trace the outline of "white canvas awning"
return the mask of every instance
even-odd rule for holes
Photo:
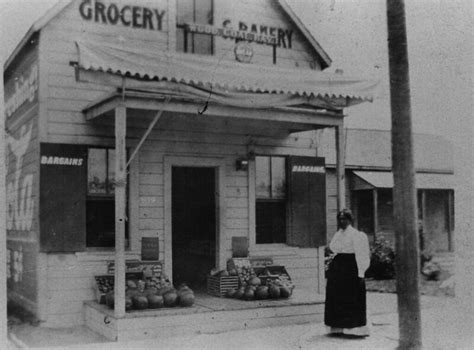
[[[104,72],[135,80],[132,86],[137,86],[137,82],[146,83],[146,89],[163,91],[163,83],[167,81],[176,92],[176,84],[187,87],[179,92],[189,95],[206,96],[211,92],[210,99],[217,103],[245,107],[257,108],[295,106],[304,104],[331,110],[337,110],[372,99],[377,82],[351,78],[340,75],[303,69],[286,69],[274,66],[263,66],[196,55],[173,53],[146,46],[142,47],[102,43],[86,42],[77,42],[79,71],[92,72]]]
[[[439,174],[417,173],[415,175],[416,189],[454,189],[454,175],[450,174]],[[393,172],[367,171],[353,171],[354,174],[361,179],[374,188],[393,188],[394,183],[393,178]],[[356,190],[365,188],[356,185],[354,189]]]

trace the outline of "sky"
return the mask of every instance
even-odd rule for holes
[[[472,0],[405,0],[406,7],[413,127],[415,132],[437,134],[452,138],[456,134],[455,123],[458,114],[472,114],[472,104],[463,102],[471,97],[466,92],[472,90]],[[286,0],[291,6],[334,62],[328,70],[342,69],[345,75],[381,80],[373,103],[366,103],[347,109],[346,126],[351,127],[389,130],[391,125],[389,91],[389,76],[385,0]],[[0,0],[0,61],[4,61],[9,55],[33,23],[59,0]]]

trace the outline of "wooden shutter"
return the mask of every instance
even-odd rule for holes
[[[86,244],[86,210],[87,147],[78,145],[50,144],[41,144],[40,187],[40,249],[44,252],[73,252],[85,250]]]
[[[324,158],[310,157],[289,157],[288,162],[288,186],[289,208],[289,222],[287,242],[289,245],[303,247],[317,247],[326,245],[326,179],[325,162]]]

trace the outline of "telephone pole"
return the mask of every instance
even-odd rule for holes
[[[409,76],[409,69],[404,0],[387,0],[388,47],[389,56],[391,109],[392,131],[392,164],[394,176],[393,201],[394,205],[394,225],[396,241],[396,271],[399,324],[399,349],[421,349],[421,318],[419,294],[419,260],[417,226],[415,174],[414,165]]]

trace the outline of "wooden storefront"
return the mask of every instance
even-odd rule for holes
[[[246,237],[251,257],[269,257],[287,268],[298,287],[321,293],[324,286],[323,248],[327,239],[327,212],[344,206],[344,172],[342,138],[336,137],[337,169],[336,202],[328,202],[325,161],[318,156],[316,129],[335,128],[340,136],[344,123],[343,108],[369,100],[375,83],[319,72],[330,65],[330,59],[284,1],[259,0],[250,2],[204,1],[198,8],[196,1],[75,0],[61,3],[33,26],[4,66],[7,138],[7,188],[9,271],[8,296],[35,314],[47,326],[60,327],[84,324],[84,302],[94,300],[93,276],[106,273],[107,262],[115,262],[115,284],[125,283],[125,259],[142,260],[144,252],[162,262],[165,273],[175,280],[194,278],[197,287],[211,268],[223,269],[232,254],[232,237]],[[123,290],[116,293],[116,317],[125,315]]]

